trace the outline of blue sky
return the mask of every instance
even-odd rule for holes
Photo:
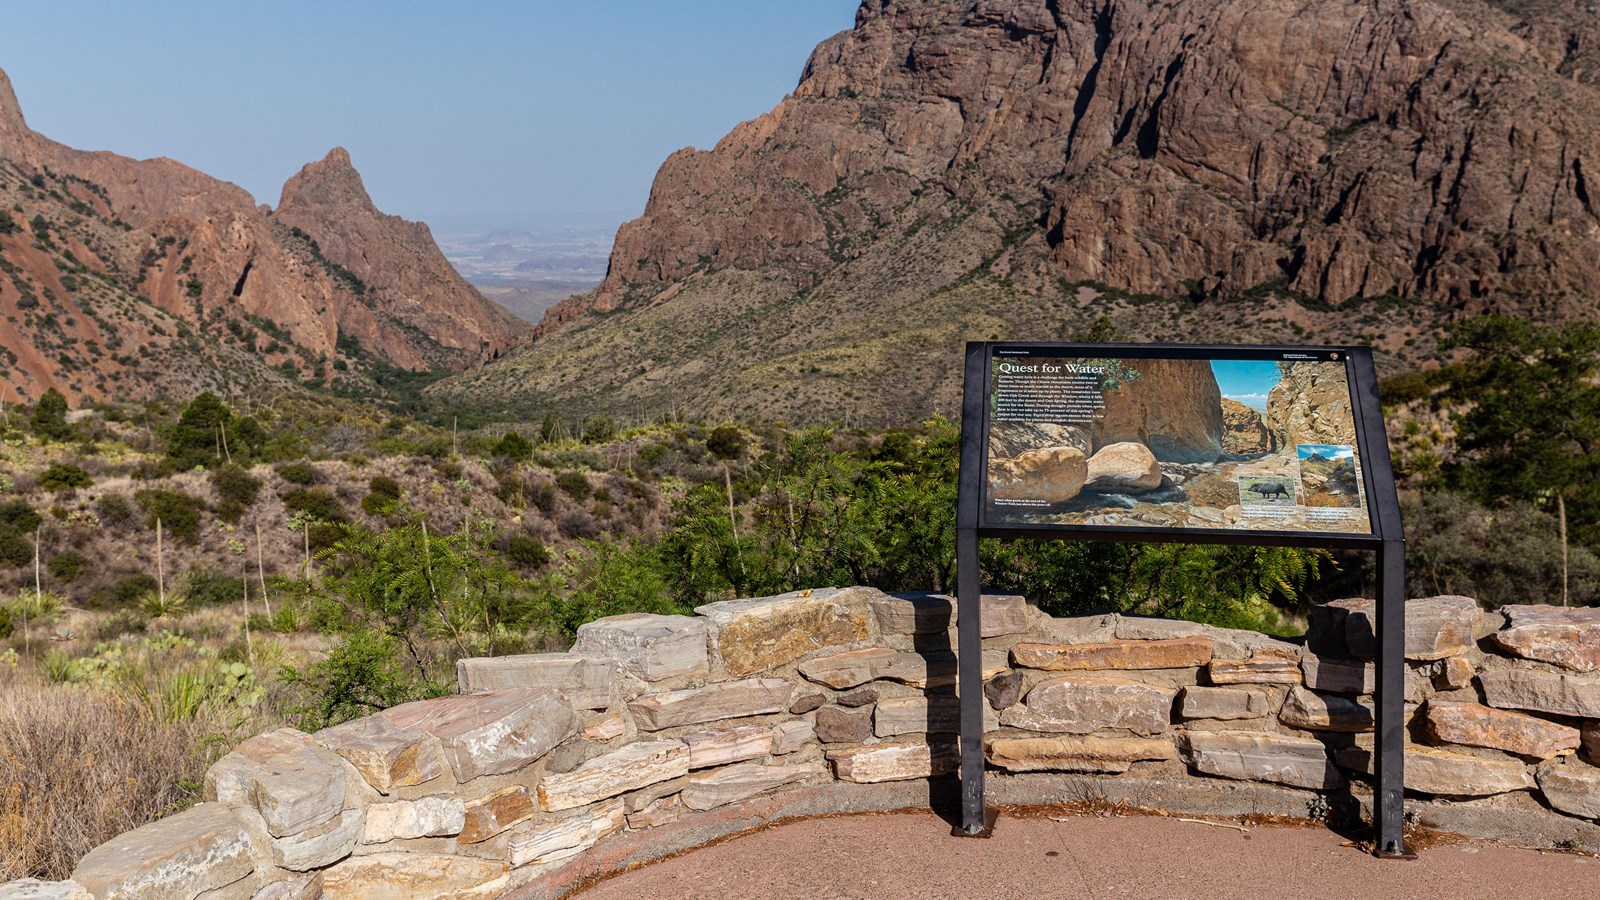
[[[792,90],[814,45],[853,24],[857,0],[536,0],[460,3],[275,0],[271,3],[54,0],[8,6],[0,33],[0,66],[10,75],[31,127],[65,144],[141,157],[169,156],[248,189],[261,202],[276,204],[282,181],[335,145],[347,146],[380,208],[409,217],[608,210],[635,214],[642,209],[654,171],[668,154],[685,146],[709,147],[739,121],[762,114]]]
[[[1297,446],[1297,454],[1299,459],[1307,459],[1314,454],[1319,455],[1326,459],[1353,458],[1354,454],[1353,448],[1348,445],[1302,444]]]
[[[1268,392],[1282,378],[1277,362],[1269,360],[1213,360],[1211,364],[1222,396],[1234,400],[1264,413]]]

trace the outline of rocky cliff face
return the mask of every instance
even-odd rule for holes
[[[484,298],[450,269],[425,228],[374,210],[343,149],[308,167],[287,186],[280,211],[257,206],[247,192],[168,159],[133,160],[110,153],[78,151],[29,130],[5,74],[0,72],[0,248],[0,385],[12,401],[36,398],[52,385],[74,400],[189,394],[204,387],[236,394],[295,380],[359,381],[364,368],[377,359],[405,369],[465,368],[508,350],[526,335],[529,327]]]
[[[1322,444],[1354,446],[1356,442],[1350,391],[1343,363],[1295,363],[1279,362],[1279,368],[1285,375],[1268,394],[1266,424],[1278,446],[1291,449],[1301,444]]]
[[[1116,0],[867,0],[853,29],[819,44],[793,94],[707,151],[683,150],[664,162],[643,216],[620,229],[605,284],[553,310],[528,355],[447,389],[465,397],[515,393],[558,404],[577,400],[567,366],[631,355],[640,365],[607,374],[602,387],[622,404],[672,403],[714,414],[838,415],[892,403],[903,418],[954,405],[959,366],[942,364],[940,376],[889,365],[911,347],[931,346],[955,361],[962,337],[1066,337],[1103,311],[1135,338],[1254,340],[1374,340],[1398,366],[1453,316],[1491,308],[1558,316],[1588,316],[1600,291],[1600,199],[1594,51],[1600,20],[1593,6],[1466,0],[1230,0],[1157,4]],[[797,372],[822,376],[787,393],[774,392]]]

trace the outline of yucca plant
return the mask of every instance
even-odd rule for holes
[[[145,616],[152,620],[174,620],[183,616],[188,610],[187,598],[181,594],[173,593],[151,592],[142,596],[138,603],[138,607]]]

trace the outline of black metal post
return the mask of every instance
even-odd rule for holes
[[[960,719],[960,766],[962,821],[958,833],[979,835],[987,833],[983,746],[984,742],[981,613],[981,582],[978,551],[978,530],[982,492],[986,349],[983,343],[974,342],[967,344],[959,475],[956,565],[958,632],[958,684]]]
[[[1387,858],[1415,858],[1406,848],[1403,831],[1404,748],[1406,736],[1403,717],[1405,662],[1404,652],[1405,614],[1404,541],[1386,539],[1377,553],[1378,586],[1375,629],[1377,638],[1376,679],[1376,725],[1374,767],[1375,784],[1373,806],[1376,855]]]

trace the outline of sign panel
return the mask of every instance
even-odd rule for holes
[[[1372,535],[1373,529],[1348,352],[1337,348],[1159,347],[992,343],[989,347],[986,381],[983,527],[1168,528],[1172,530]]]

